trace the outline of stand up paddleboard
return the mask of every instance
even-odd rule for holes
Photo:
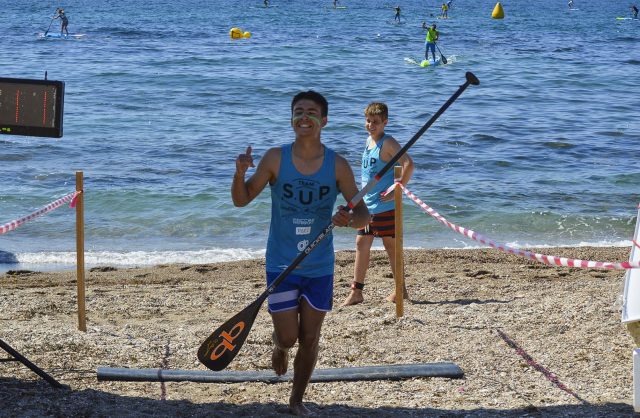
[[[440,59],[436,59],[435,61],[432,59],[427,60],[423,60],[419,62],[412,58],[408,57],[404,58],[405,62],[406,62],[410,64],[417,65],[424,68],[429,67],[434,67],[442,64],[442,62]]]
[[[81,38],[85,36],[85,34],[68,34],[52,33],[48,33],[42,35],[43,38],[64,39],[77,39]]]

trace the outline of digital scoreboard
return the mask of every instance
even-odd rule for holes
[[[64,82],[60,81],[7,78],[0,78],[0,134],[47,137],[59,138],[63,136],[63,118]]]

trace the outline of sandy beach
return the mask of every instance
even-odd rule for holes
[[[442,362],[454,362],[465,372],[462,379],[422,378],[394,381],[311,383],[307,391],[306,404],[320,416],[343,417],[361,416],[496,417],[546,416],[615,417],[632,416],[632,351],[635,346],[620,318],[625,272],[552,267],[493,250],[406,250],[406,281],[411,300],[405,302],[405,315],[397,320],[394,305],[384,300],[394,287],[385,253],[374,251],[363,304],[340,308],[352,279],[354,251],[337,253],[334,307],[323,327],[318,368]],[[117,269],[105,266],[87,271],[87,333],[78,331],[75,272],[11,272],[0,276],[0,338],[71,389],[55,389],[18,362],[0,362],[0,416],[66,416],[103,417],[214,416],[284,416],[291,384],[287,383],[206,384],[187,382],[104,382],[96,380],[97,367],[114,367],[206,370],[196,359],[198,344],[220,325],[255,299],[264,288],[264,259],[202,265],[162,265],[151,268]],[[264,305],[244,346],[228,370],[270,370],[272,324]],[[582,247],[538,250],[547,254],[600,261],[628,261],[629,249]]]

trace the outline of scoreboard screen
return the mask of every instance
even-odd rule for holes
[[[49,80],[37,80],[6,78],[0,78],[0,134],[48,137],[59,138],[63,136],[63,116],[64,82]]]

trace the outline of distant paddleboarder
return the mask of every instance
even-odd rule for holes
[[[569,0],[568,3],[568,5],[569,9],[573,9],[574,3],[573,5],[573,0]]]
[[[433,57],[435,63],[436,60],[435,50],[436,46],[436,42],[439,36],[439,32],[436,29],[436,24],[432,24],[427,30],[427,33],[425,41],[425,59],[428,60],[429,58],[429,51],[431,50]]]
[[[449,7],[448,7],[447,3],[442,3],[441,10],[442,12],[441,17],[446,19],[447,17],[448,19],[448,11]]]
[[[264,0],[264,5],[265,7],[269,7],[269,0]]]
[[[395,12],[394,21],[396,21],[397,20],[400,24],[401,19],[400,15],[401,11],[400,7],[399,5],[394,8]]]
[[[630,8],[634,19],[638,19],[638,12],[639,10],[637,6],[636,5],[632,5]]]
[[[62,8],[58,8],[57,10],[56,8],[56,14],[53,19],[61,19],[61,35],[63,35],[63,31],[67,35],[69,35],[68,30],[68,25],[69,21],[63,9]]]

